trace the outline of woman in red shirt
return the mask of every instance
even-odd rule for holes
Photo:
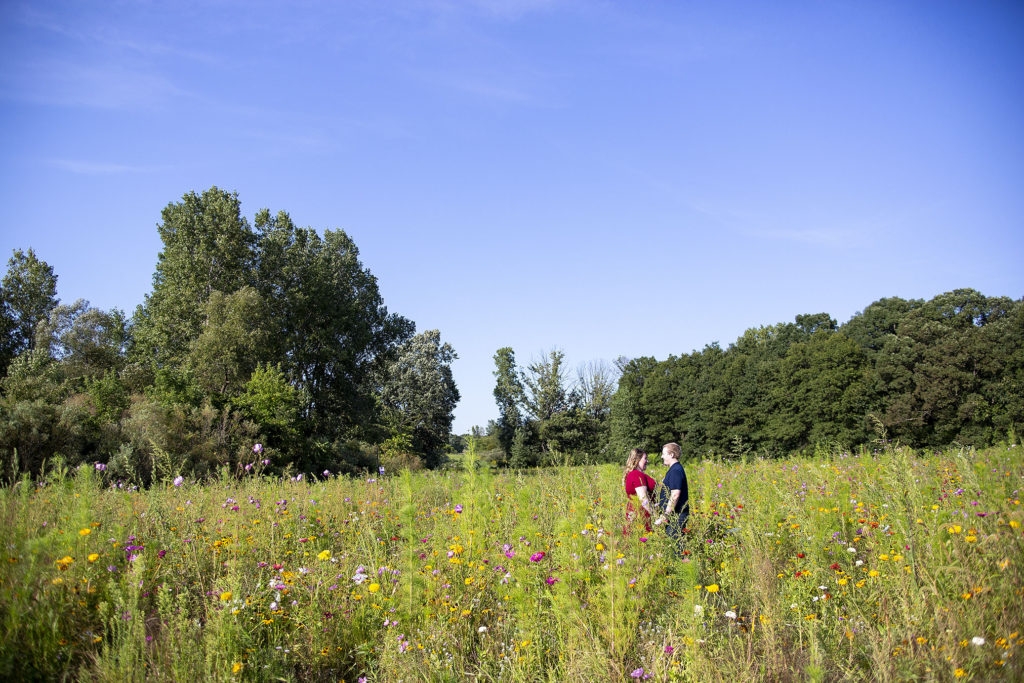
[[[651,496],[656,485],[654,479],[644,473],[648,462],[648,457],[646,452],[638,448],[633,448],[627,459],[623,482],[627,497],[627,519],[629,523],[624,528],[623,533],[627,534],[637,516],[637,512],[631,500],[632,497],[636,497],[639,503],[641,518],[647,531],[651,531],[650,519],[652,512]]]

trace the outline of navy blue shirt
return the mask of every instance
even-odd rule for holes
[[[679,462],[672,464],[667,472],[663,481],[664,487],[662,490],[662,510],[664,510],[664,506],[668,504],[669,498],[672,490],[681,490],[680,496],[676,503],[674,512],[682,517],[687,517],[689,512],[688,503],[688,489],[687,480],[684,468]]]

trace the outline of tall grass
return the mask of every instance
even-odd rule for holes
[[[259,477],[157,486],[145,491],[119,489],[91,468],[55,472],[40,482],[24,479],[0,492],[0,523],[4,552],[0,578],[0,678],[59,680],[509,680],[816,680],[1020,680],[1024,594],[1020,490],[1024,485],[1019,448],[1005,446],[978,453],[961,449],[925,454],[897,448],[874,454],[823,453],[814,459],[710,461],[686,464],[694,508],[683,554],[675,556],[660,529],[626,528],[620,468],[608,466],[493,473],[468,454],[461,470],[306,482]]]

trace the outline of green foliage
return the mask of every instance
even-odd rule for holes
[[[51,266],[37,257],[32,248],[25,252],[17,248],[7,263],[7,270],[0,283],[0,368],[0,377],[13,358],[24,351],[34,349],[36,327],[57,305],[56,288],[57,278]]]
[[[245,286],[232,293],[226,294],[216,290],[210,292],[206,305],[205,320],[200,333],[192,342],[185,364],[205,395],[220,403],[239,393],[252,374],[263,350],[266,333],[261,324],[263,306],[259,295],[253,287]]]
[[[235,403],[251,421],[257,425],[265,441],[283,448],[300,433],[298,424],[302,403],[300,392],[290,383],[279,365],[264,364],[256,367],[240,395],[236,397]]]
[[[973,290],[957,290],[924,302],[894,298],[877,301],[840,328],[827,314],[799,315],[794,322],[749,329],[724,352],[717,345],[663,361],[646,358],[623,362],[619,384],[610,409],[611,450],[621,453],[637,442],[649,450],[669,441],[681,442],[685,457],[733,451],[737,439],[754,452],[780,455],[824,444],[855,446],[871,439],[871,414],[881,415],[887,430],[904,443],[939,448],[954,442],[982,446],[994,443],[1024,418],[1024,301],[986,297]]]
[[[381,383],[380,400],[385,410],[391,430],[411,434],[410,450],[422,455],[429,468],[441,464],[451,430],[454,409],[460,397],[452,375],[451,366],[457,355],[449,343],[441,343],[439,330],[428,330],[413,337],[398,347],[395,359],[385,365]]]
[[[514,350],[509,347],[503,347],[496,352],[494,358],[496,366],[494,373],[496,384],[493,394],[498,405],[499,415],[496,425],[497,438],[507,457],[512,458],[513,441],[516,437],[517,430],[522,426],[524,419],[520,407],[524,400],[524,391],[516,364]]]

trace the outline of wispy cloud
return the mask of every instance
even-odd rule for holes
[[[140,40],[136,37],[127,38],[109,25],[90,25],[86,23],[73,24],[66,22],[32,7],[23,7],[19,19],[20,23],[27,28],[36,29],[58,35],[88,45],[97,45],[118,50],[126,50],[140,55],[157,56],[167,56],[206,63],[219,63],[220,59],[207,52],[182,47],[153,39]]]
[[[537,102],[536,98],[530,93],[523,89],[481,79],[452,77],[433,79],[436,84],[484,99],[508,103],[529,104]]]
[[[768,240],[785,241],[815,246],[836,247],[847,247],[854,246],[858,240],[858,235],[853,230],[841,229],[747,229],[742,231],[744,235]]]
[[[49,159],[47,165],[69,172],[81,175],[91,175],[138,174],[155,172],[165,168],[160,166],[147,166],[84,160],[60,159]]]
[[[121,64],[78,64],[66,61],[49,60],[20,66],[1,80],[3,96],[16,100],[62,106],[76,106],[106,109],[152,109],[161,107],[173,99],[194,97],[191,93],[179,87],[160,73],[128,67]]]

